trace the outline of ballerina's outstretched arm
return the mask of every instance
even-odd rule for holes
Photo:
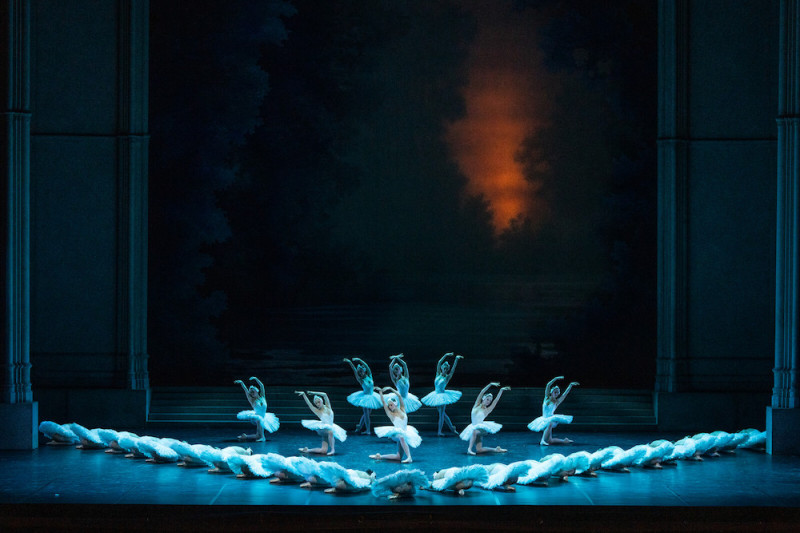
[[[371,370],[368,364],[360,358],[355,357],[354,356],[353,361],[363,366],[365,370],[365,376],[371,378],[372,376]]]
[[[350,366],[358,383],[362,383],[362,378],[358,373],[356,366],[349,358],[344,358],[343,361],[348,363]],[[354,360],[359,361],[359,359],[355,358],[354,359]]]
[[[445,362],[448,357],[454,355],[453,352],[448,352],[443,355],[440,359],[437,364],[436,371],[437,376],[439,375],[443,375],[442,368],[443,363]]]
[[[397,390],[391,387],[385,387],[381,390],[387,390],[395,394],[395,396],[398,401],[398,405],[403,412],[405,412],[405,406],[404,401],[402,397]]]
[[[507,390],[511,390],[509,386],[505,386],[500,388],[497,395],[494,399],[490,405],[486,410],[486,416],[491,413],[498,403],[501,397],[503,392]],[[496,383],[496,386],[499,386],[499,383]]]
[[[249,392],[247,387],[242,380],[236,380],[235,379],[234,384],[239,384],[242,388],[245,394],[247,395],[248,393]]]
[[[250,377],[249,379],[256,382],[259,387],[261,397],[265,397],[265,388],[262,382],[256,377]]]
[[[327,406],[328,407],[330,407],[330,403],[328,395],[324,392],[320,391],[308,391],[308,394],[317,395],[321,397],[323,401],[323,404]]]
[[[557,398],[556,403],[555,401],[556,406],[560,405],[573,387],[573,386],[577,386],[580,384],[577,382],[571,382],[563,393]]]
[[[557,376],[548,382],[545,388],[545,399],[549,399],[551,391],[556,381],[563,379],[564,379],[564,376]]]
[[[482,402],[483,397],[492,386],[497,386],[498,388],[500,384],[496,382],[492,382],[485,386],[478,394],[474,403],[473,408],[474,409],[480,406]]]
[[[319,412],[318,410],[309,399],[306,392],[302,391],[294,391],[295,393],[302,397],[305,402],[311,410],[313,412],[319,416]]]

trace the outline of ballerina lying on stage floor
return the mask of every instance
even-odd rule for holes
[[[352,361],[346,357],[344,361],[348,363],[352,369],[358,382],[363,389],[352,393],[347,397],[347,401],[353,405],[362,408],[362,416],[355,429],[356,434],[363,428],[365,430],[361,433],[366,435],[370,434],[370,410],[381,407],[381,402],[376,392],[373,391],[374,383],[371,371],[368,365],[361,358],[353,358]]]
[[[250,420],[257,428],[256,434],[250,435],[244,433],[239,436],[237,440],[244,441],[251,441],[262,442],[266,440],[264,430],[268,431],[271,433],[275,431],[279,428],[279,419],[272,413],[267,413],[267,402],[265,396],[265,389],[263,384],[257,377],[250,377],[250,381],[255,381],[258,385],[258,389],[254,386],[246,387],[242,380],[237,380],[233,383],[241,385],[253,410],[247,410],[239,412],[236,417],[240,420]]]
[[[547,385],[545,391],[545,395],[542,407],[543,415],[535,419],[528,425],[528,429],[536,432],[544,430],[542,438],[540,442],[541,445],[558,444],[568,444],[573,441],[567,438],[561,439],[552,436],[552,431],[554,427],[560,423],[565,424],[571,423],[573,418],[571,415],[556,415],[555,410],[567,396],[573,386],[579,385],[579,382],[571,382],[562,395],[560,388],[553,385],[556,381],[564,378],[563,376],[559,376],[552,379]]]
[[[305,427],[314,431],[322,437],[322,442],[320,447],[310,449],[306,447],[298,449],[300,452],[307,453],[334,455],[335,451],[335,438],[342,442],[346,441],[346,433],[344,429],[334,423],[334,416],[327,393],[322,392],[308,391],[308,394],[313,394],[313,404],[309,399],[307,393],[303,391],[295,391],[295,393],[301,396],[312,411],[318,416],[319,420],[302,420],[301,424]]]
[[[409,392],[410,384],[409,373],[407,365],[403,359],[403,353],[391,356],[389,365],[390,377],[393,383],[398,391],[404,402],[406,413],[412,413],[418,410],[422,404],[417,396]]]
[[[380,438],[386,437],[398,442],[398,449],[396,454],[388,455],[374,454],[369,457],[378,460],[383,459],[400,461],[404,463],[412,462],[409,446],[415,448],[421,443],[421,439],[415,427],[407,425],[407,416],[402,398],[395,389],[388,387],[381,389],[375,387],[386,413],[393,425],[389,426],[383,426],[375,428],[375,434]],[[387,400],[384,396],[385,390],[394,393]]]
[[[425,405],[437,408],[439,414],[438,427],[438,436],[445,436],[442,432],[443,424],[446,424],[453,433],[459,434],[445,411],[446,406],[459,400],[462,394],[461,391],[451,390],[446,390],[446,387],[452,377],[458,362],[463,356],[459,355],[455,356],[452,369],[446,359],[454,354],[452,353],[446,353],[438,362],[434,384],[436,389],[425,396],[420,400]]]
[[[496,433],[501,429],[502,425],[491,421],[485,421],[485,419],[493,410],[496,406],[504,391],[511,389],[507,386],[500,388],[497,397],[493,399],[493,395],[487,391],[493,386],[500,387],[500,383],[494,382],[484,387],[478,395],[471,412],[471,423],[460,434],[461,439],[469,442],[467,452],[470,456],[478,453],[495,452],[502,453],[508,451],[498,446],[495,448],[484,448],[482,445],[482,436],[488,433]]]

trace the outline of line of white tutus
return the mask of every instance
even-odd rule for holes
[[[174,463],[184,466],[205,465],[215,472],[228,472],[247,477],[272,478],[285,483],[305,482],[348,492],[371,490],[376,497],[412,495],[419,489],[464,491],[474,486],[489,490],[509,487],[514,484],[546,483],[549,478],[591,474],[599,471],[653,466],[744,449],[764,448],[767,432],[754,429],[746,429],[733,433],[718,431],[694,434],[674,442],[662,439],[624,449],[617,446],[608,446],[592,452],[578,451],[568,455],[554,453],[537,460],[527,460],[510,463],[476,464],[438,470],[430,481],[421,470],[402,468],[396,472],[378,479],[370,472],[348,469],[332,461],[316,461],[302,456],[286,457],[274,453],[253,454],[251,449],[234,446],[219,448],[202,444],[190,444],[176,439],[137,435],[133,433],[100,428],[89,429],[77,424],[60,424],[43,420],[38,430],[56,444],[68,443],[84,449],[124,450],[132,457],[146,457],[155,462]],[[396,439],[402,434],[410,446],[417,447],[421,441],[417,430],[410,426],[404,431],[393,426],[374,428],[377,436]]]

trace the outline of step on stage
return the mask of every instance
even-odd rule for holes
[[[347,531],[428,529],[501,531],[688,530],[751,530],[750,525],[765,531],[795,531],[800,514],[800,457],[769,456],[762,451],[743,450],[698,462],[686,461],[659,470],[633,468],[630,473],[598,472],[597,477],[571,477],[565,482],[552,477],[546,485],[516,486],[516,492],[487,491],[473,486],[462,495],[419,490],[414,498],[393,500],[375,498],[370,492],[351,494],[326,494],[323,489],[271,484],[266,479],[239,479],[232,474],[208,473],[206,468],[189,469],[170,464],[154,464],[94,450],[44,445],[33,451],[0,452],[0,524],[2,531],[23,530],[217,531],[226,530],[314,531],[336,529]],[[579,450],[594,451],[613,444],[625,449],[660,438],[676,441],[684,435],[665,435],[648,432],[578,432],[561,425],[554,434],[575,439],[572,445],[543,447],[538,444],[540,435],[527,431],[504,431],[485,437],[484,446],[501,445],[508,453],[467,456],[466,443],[455,436],[437,437],[434,431],[421,431],[422,445],[412,451],[413,464],[370,460],[369,454],[396,452],[396,444],[387,440],[350,433],[345,443],[337,443],[335,457],[309,456],[319,461],[332,460],[347,468],[374,471],[379,478],[403,468],[419,468],[431,480],[435,471],[448,467],[537,459],[551,453],[568,454]],[[199,428],[161,427],[147,434],[222,447],[238,444],[235,435],[253,426]],[[283,427],[262,443],[248,443],[255,454],[272,452],[287,456],[299,455],[298,448],[319,446],[320,439],[309,430]],[[383,426],[385,417],[374,416],[374,422]]]

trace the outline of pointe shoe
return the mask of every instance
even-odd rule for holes
[[[477,454],[474,451],[470,450],[467,451],[468,455],[476,456],[475,455]]]
[[[335,451],[333,450],[330,451],[326,453],[327,456],[331,456],[335,454]]]
[[[502,448],[499,446],[498,445],[495,449],[496,452],[499,453],[503,453],[507,452],[507,450]]]
[[[540,440],[540,445],[543,446],[549,446],[549,443],[543,440],[541,442]]]
[[[407,464],[412,462],[412,460],[409,456],[401,461],[401,463],[403,463]]]
[[[372,459],[376,460],[380,460],[381,459],[381,455],[380,453],[376,453],[369,456]]]
[[[303,447],[298,449],[298,451],[302,453],[308,453],[308,448],[306,447]]]

